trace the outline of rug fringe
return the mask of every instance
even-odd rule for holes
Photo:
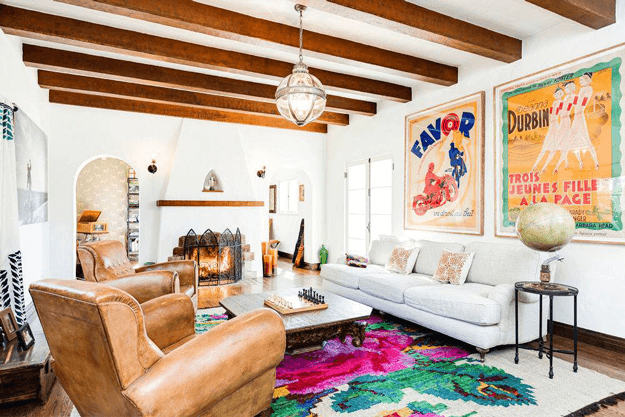
[[[625,401],[625,391],[605,398],[601,400],[586,406],[574,412],[567,415],[566,417],[583,417],[591,415],[601,411],[602,408],[606,408],[617,404],[622,401]]]

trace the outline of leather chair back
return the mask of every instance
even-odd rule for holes
[[[121,393],[165,354],[147,337],[142,310],[136,300],[123,291],[102,284],[72,280],[50,280],[37,281],[30,286],[30,291],[55,363],[54,370],[65,390],[82,416],[100,416],[104,415],[137,416],[141,412]]]
[[[119,241],[115,240],[100,241],[81,244],[77,249],[78,255],[86,281],[102,282],[122,276],[136,273],[128,258],[123,244]]]

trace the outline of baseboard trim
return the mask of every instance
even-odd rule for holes
[[[314,271],[316,271],[320,270],[320,263],[310,263],[303,261],[303,266],[298,268]],[[278,251],[278,253],[279,257],[286,258],[290,260],[292,259],[292,254],[286,253],[287,252]]]
[[[625,339],[610,335],[578,327],[578,342],[584,343],[590,345],[610,351],[621,353],[625,350]],[[554,335],[573,340],[574,336],[574,329],[572,325],[554,321]]]

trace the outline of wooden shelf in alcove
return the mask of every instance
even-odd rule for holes
[[[264,201],[215,201],[193,200],[157,200],[157,207],[264,207]]]

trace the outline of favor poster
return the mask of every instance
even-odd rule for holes
[[[406,229],[425,230],[479,235],[483,235],[483,181],[484,139],[484,91],[458,100],[411,115],[406,118],[405,161],[404,225]]]
[[[622,213],[623,119],[623,65],[624,47],[620,46],[495,88],[496,146],[497,167],[496,186],[498,194],[496,212],[496,235],[514,236],[515,221],[524,207],[540,202],[554,203],[567,209],[576,221],[576,241],[625,243]]]

